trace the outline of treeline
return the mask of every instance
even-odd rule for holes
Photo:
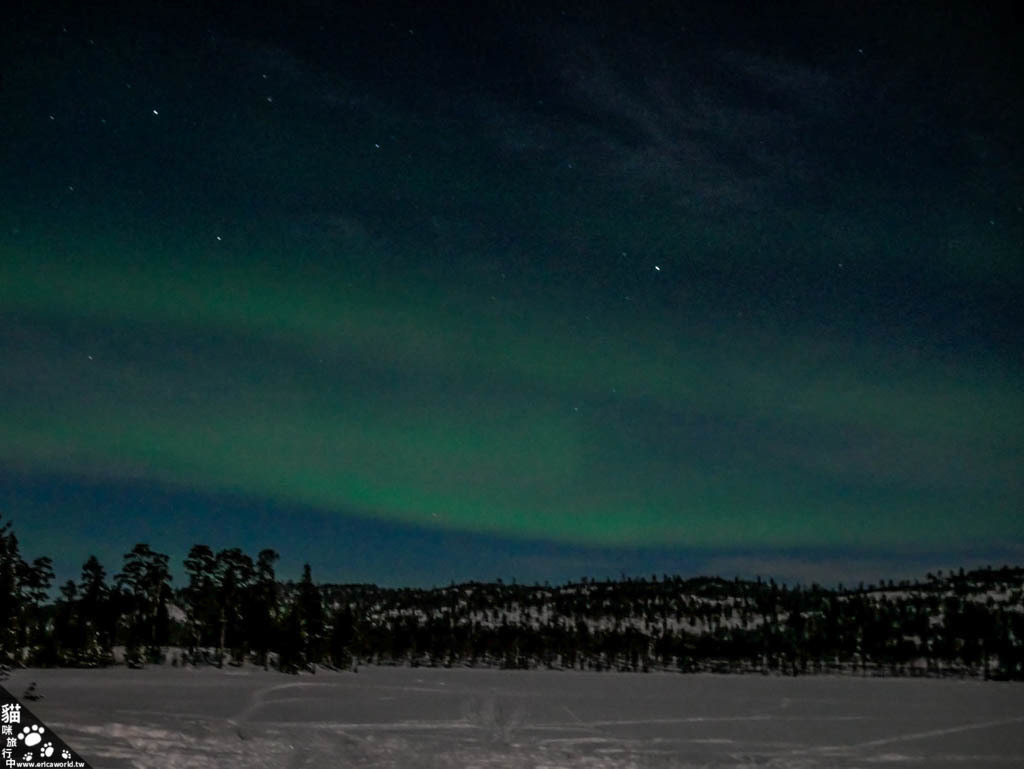
[[[598,581],[590,579],[562,586],[471,583],[430,590],[386,590],[371,586],[324,586],[324,597],[330,605],[346,606],[358,617],[353,651],[358,658],[379,664],[445,665],[486,665],[513,668],[541,667],[603,671],[757,672],[786,674],[839,673],[870,675],[970,676],[989,679],[1024,680],[1024,569],[1005,567],[927,576],[927,581],[830,590],[817,585],[791,588],[774,582],[669,576]]]
[[[166,662],[169,647],[177,649],[175,663],[238,663],[246,659],[291,672],[319,663],[351,660],[337,644],[345,612],[326,613],[321,589],[313,583],[308,564],[299,584],[279,582],[274,574],[278,553],[268,548],[253,559],[236,547],[215,552],[206,545],[195,545],[183,562],[188,584],[173,589],[169,557],[144,543],[135,545],[112,578],[94,555],[83,564],[79,581],[69,580],[59,587],[57,600],[48,600],[54,577],[51,558],[41,557],[29,562],[21,557],[18,539],[8,522],[0,526],[0,665],[105,667],[123,660],[130,666]]]
[[[23,560],[9,523],[0,527],[0,658],[5,664],[47,666],[103,666],[122,661],[134,666],[152,663],[236,665],[249,662],[291,673],[324,665],[346,670],[360,664],[383,664],[637,671],[664,670],[806,674],[827,672],[878,675],[967,675],[988,678],[1024,680],[1024,568],[1006,568],[931,575],[921,582],[829,589],[816,585],[792,588],[773,582],[668,576],[598,581],[586,578],[563,586],[471,583],[427,590],[381,588],[371,585],[316,585],[307,564],[300,582],[279,582],[274,571],[278,554],[269,548],[252,557],[236,547],[215,552],[206,545],[194,545],[183,562],[186,583],[174,588],[168,556],[140,543],[124,556],[121,569],[110,578],[95,556],[83,563],[80,579],[61,584],[56,601],[48,599],[54,578],[51,559]]]

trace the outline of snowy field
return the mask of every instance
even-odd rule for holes
[[[792,679],[774,677],[389,668],[362,668],[358,674],[325,672],[297,677],[251,670],[149,668],[145,670],[16,670],[5,685],[17,697],[35,680],[44,699],[28,704],[38,716],[97,769],[130,767],[151,768],[319,767],[425,769],[628,769],[710,767],[929,767],[974,769],[1024,767],[1024,685],[969,681],[811,677]]]

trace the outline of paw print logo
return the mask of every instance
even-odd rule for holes
[[[42,745],[39,751],[41,758],[48,758],[52,756],[54,752],[54,748],[52,742],[48,741]]]
[[[24,753],[22,757],[22,760],[26,762],[31,762],[33,758],[33,755],[31,751]]]
[[[32,724],[33,725],[24,727],[18,735],[18,739],[24,742],[26,747],[32,747],[38,744],[42,741],[42,737],[45,732],[45,727],[40,725]]]
[[[71,759],[71,753],[66,749],[62,749],[61,754],[60,754],[62,759],[66,761]]]

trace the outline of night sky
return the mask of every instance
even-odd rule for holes
[[[112,574],[137,541],[181,559],[192,544],[280,550],[285,578],[309,561],[318,580],[425,586],[499,577],[526,582],[669,572],[832,582],[923,575],[927,569],[1024,562],[1024,174],[1021,27],[1014,14],[973,3],[475,3],[439,13],[430,3],[298,1],[242,12],[236,3],[121,5],[25,3],[0,32],[0,513],[13,522],[25,556],[50,555],[65,580],[94,552]]]

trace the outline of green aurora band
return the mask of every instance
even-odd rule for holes
[[[1024,423],[1016,384],[997,365],[960,361],[939,366],[902,363],[881,345],[834,346],[811,334],[778,333],[734,320],[730,326],[666,330],[649,319],[609,314],[578,323],[575,311],[553,314],[550,299],[531,312],[451,286],[414,285],[396,280],[360,281],[267,254],[247,254],[244,263],[218,257],[219,244],[182,253],[166,245],[81,237],[0,252],[0,305],[14,340],[8,347],[0,461],[20,471],[110,479],[142,479],[200,491],[227,491],[416,524],[581,544],[643,546],[927,546],[1024,537],[1018,469]]]

